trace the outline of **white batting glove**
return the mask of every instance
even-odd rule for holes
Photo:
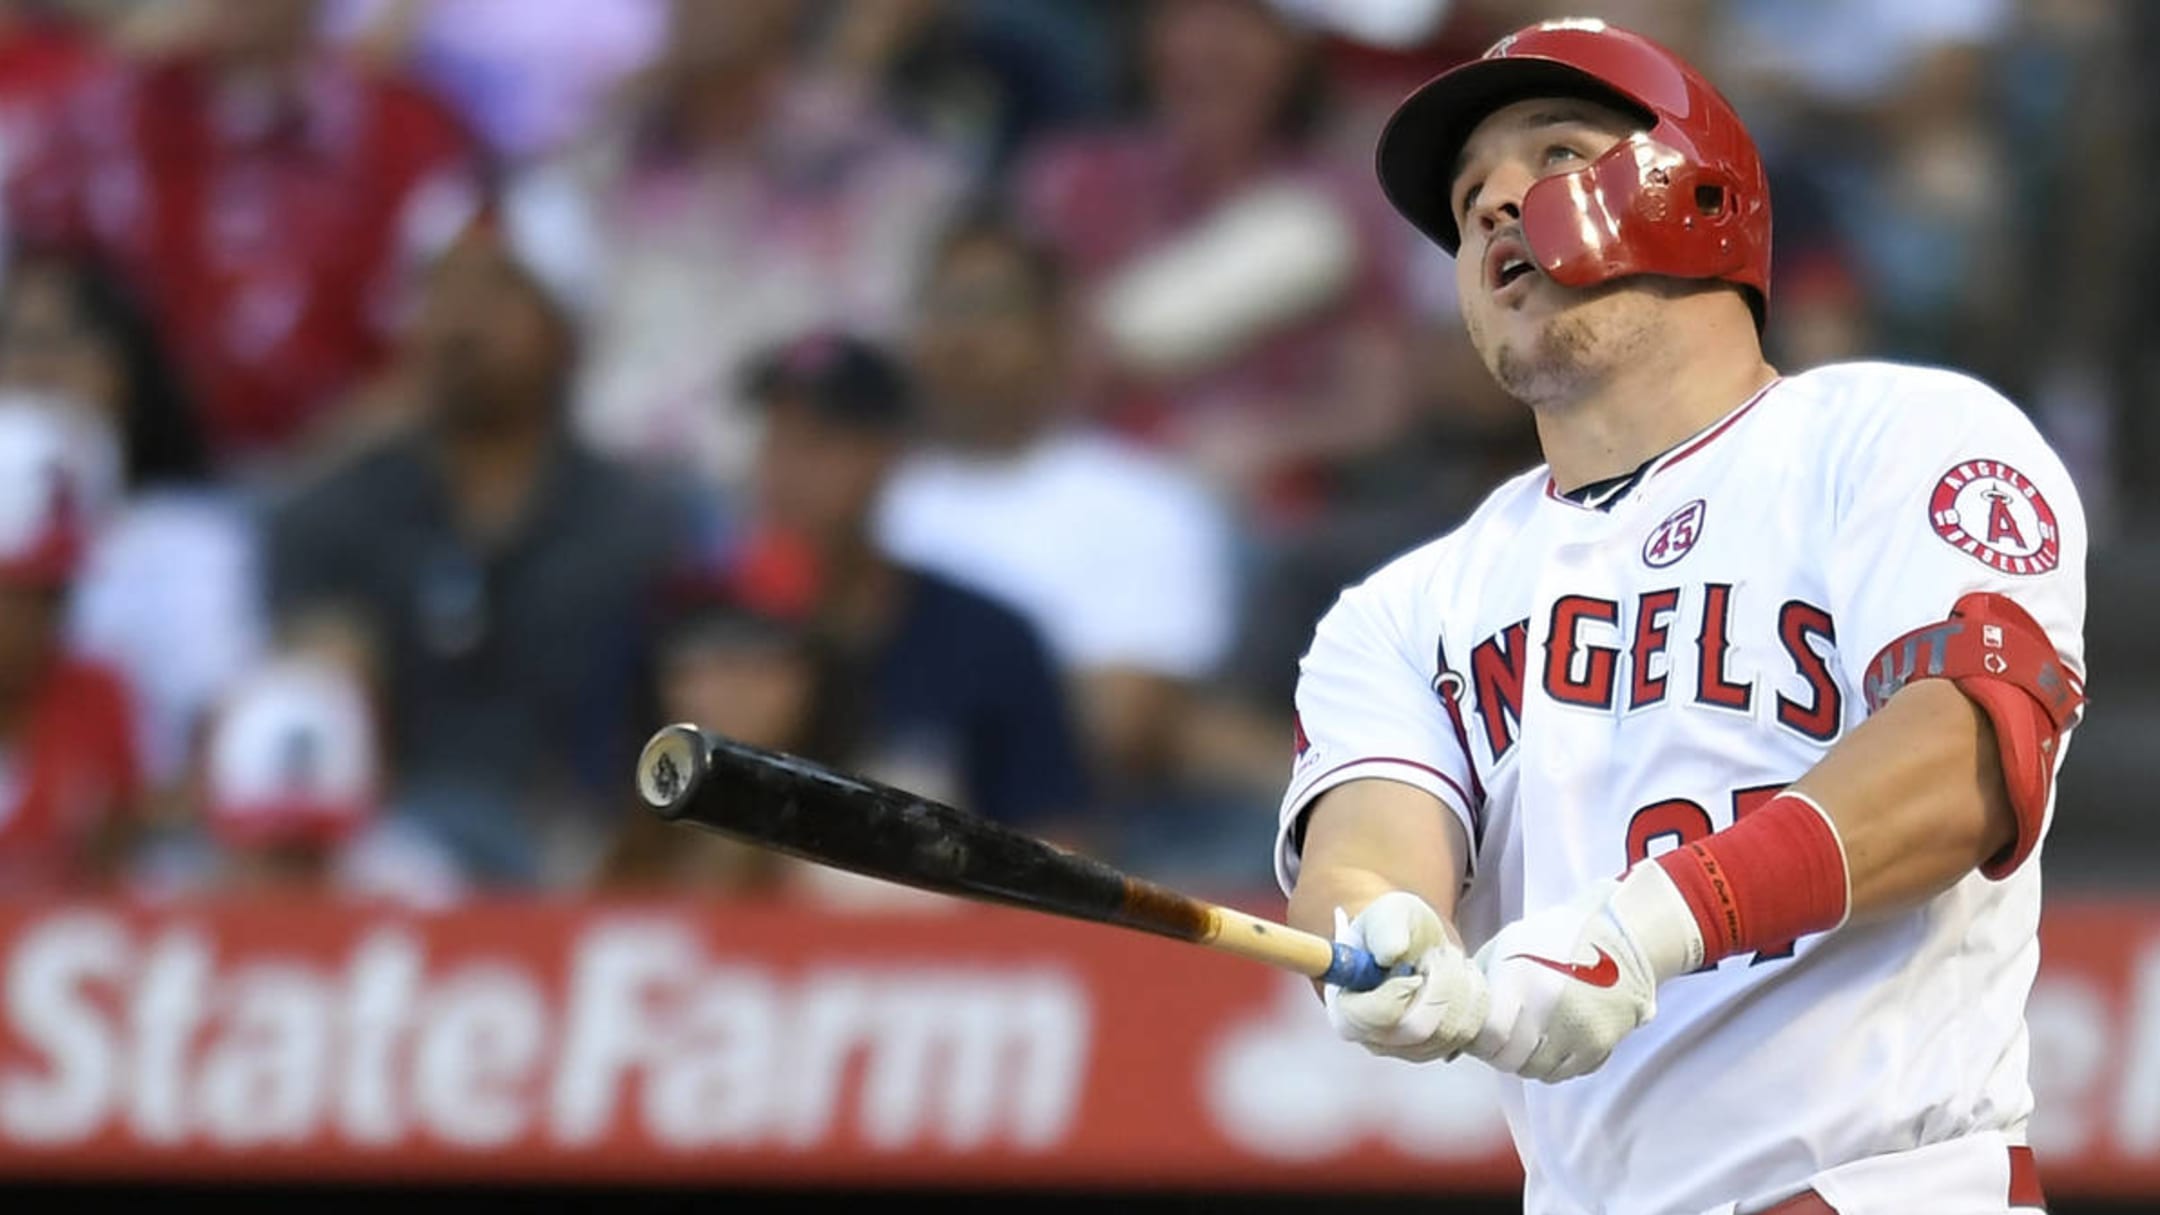
[[[1635,866],[1623,880],[1603,879],[1566,904],[1518,920],[1493,937],[1476,955],[1475,964],[1486,980],[1489,993],[1488,1026],[1469,1051],[1501,1070],[1551,1083],[1589,1073],[1603,1064],[1624,1036],[1654,1016],[1656,985],[1702,964],[1704,943],[1690,908],[1661,866],[1646,861]]]
[[[1323,991],[1328,1020],[1340,1036],[1363,1045],[1371,1053],[1418,1062],[1454,1058],[1475,1039],[1486,1019],[1485,979],[1470,962],[1457,939],[1427,902],[1408,892],[1394,891],[1377,898],[1352,919],[1337,908],[1335,940],[1367,950],[1383,968],[1412,963],[1413,973],[1392,977],[1370,991],[1348,992],[1330,984]]]

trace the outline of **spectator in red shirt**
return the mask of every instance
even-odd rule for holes
[[[111,873],[121,836],[136,820],[138,782],[128,695],[121,677],[98,665],[67,656],[62,643],[65,599],[84,540],[77,505],[83,495],[82,443],[71,414],[41,403],[15,397],[0,403],[0,890],[12,895],[77,891],[93,886]]]
[[[13,261],[0,288],[0,390],[32,394],[71,411],[101,439],[100,464],[108,470],[103,491],[84,511],[91,529],[69,599],[69,640],[81,654],[104,661],[124,675],[134,696],[143,776],[154,796],[172,792],[205,708],[252,660],[262,641],[255,554],[255,521],[243,496],[208,479],[195,416],[149,319],[114,276],[65,258],[30,256]]]
[[[468,142],[444,109],[411,87],[373,75],[316,47],[312,0],[252,0],[199,6],[202,21],[178,49],[99,73],[69,98],[51,139],[13,185],[13,212],[21,239],[85,247],[120,266],[144,295],[196,389],[213,452],[226,467],[289,448],[381,358],[395,308],[403,254],[431,214],[461,215],[457,196],[470,193]]]
[[[91,72],[99,60],[97,46],[74,25],[11,0],[0,0],[0,186],[5,186],[15,169],[34,156],[49,129],[60,98]],[[0,215],[0,250],[6,246],[6,224]]]
[[[1154,435],[1273,518],[1311,505],[1317,476],[1387,444],[1408,421],[1407,290],[1400,276],[1399,233],[1364,165],[1330,156],[1317,137],[1321,80],[1314,33],[1264,0],[1157,0],[1145,19],[1142,60],[1149,106],[1140,122],[1123,130],[1074,136],[1048,146],[1025,168],[1018,188],[1023,212],[1059,249],[1090,297],[1089,393],[1110,422]]]
[[[50,126],[61,97],[91,72],[100,59],[95,44],[74,25],[13,0],[0,0],[0,189],[4,189],[15,171],[27,160],[32,159]],[[0,248],[9,243],[6,216],[0,213]]]

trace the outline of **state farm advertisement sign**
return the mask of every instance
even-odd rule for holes
[[[871,916],[718,903],[641,906],[500,903],[422,918],[313,905],[167,908],[91,905],[0,910],[0,1174],[15,1177],[691,1180],[769,1183],[1084,1183],[1100,1186],[1251,1184],[1507,1189],[1518,1177],[1485,1071],[1475,1063],[1414,1068],[1371,1058],[1331,1038],[1304,983],[1237,960],[1097,927],[978,907]],[[2042,1093],[2044,1169],[2057,1192],[2160,1193],[2160,908],[2063,908],[2050,915],[2047,968],[2034,1001],[2034,1075]]]

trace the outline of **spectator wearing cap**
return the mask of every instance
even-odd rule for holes
[[[1047,143],[1021,164],[1014,189],[1024,220],[1051,241],[1072,268],[1081,296],[1083,398],[1109,422],[1161,444],[1226,488],[1263,525],[1302,520],[1321,508],[1362,460],[1385,450],[1410,420],[1409,293],[1405,236],[1374,185],[1368,162],[1333,155],[1323,138],[1325,78],[1314,29],[1282,0],[1154,0],[1145,8],[1137,57],[1146,103],[1136,121],[1105,131],[1077,132]]]
[[[220,861],[212,870],[214,889],[237,894],[381,898],[419,906],[446,906],[462,891],[454,863],[426,838],[383,818],[378,713],[366,672],[349,649],[298,643],[271,655],[231,687],[216,707],[197,770],[197,810]]]
[[[80,505],[91,492],[83,454],[87,447],[76,418],[55,407],[13,399],[0,403],[0,887],[13,895],[93,890],[114,875],[127,836],[139,825],[140,791],[127,688],[118,673],[66,652],[63,630],[65,599],[86,539]]]
[[[382,670],[392,810],[439,837],[476,880],[499,885],[582,879],[627,799],[623,776],[652,728],[648,612],[676,556],[688,510],[671,488],[593,454],[567,428],[563,401],[574,360],[575,284],[556,275],[513,208],[489,209],[448,246],[422,282],[402,353],[415,397],[412,426],[311,481],[278,506],[270,522],[268,572],[275,617],[281,625],[331,612],[365,634]]]
[[[92,264],[47,253],[18,257],[0,286],[0,392],[31,392],[68,409],[88,428],[116,482],[84,507],[91,532],[69,605],[69,634],[76,648],[121,670],[136,695],[137,730],[146,781],[155,795],[173,790],[209,704],[252,661],[263,643],[254,515],[240,496],[210,480],[186,389],[167,359],[150,320],[118,277]]]
[[[850,690],[836,685],[839,670],[813,632],[798,555],[756,544],[738,557],[730,577],[687,584],[670,596],[670,608],[658,644],[658,686],[663,715],[752,745],[834,763],[849,763],[833,712],[851,700]],[[611,890],[773,893],[781,888],[790,869],[770,852],[706,833],[689,833],[653,815],[637,815],[624,825],[605,865],[602,880]]]
[[[386,354],[410,235],[447,201],[471,194],[474,167],[468,139],[442,106],[411,85],[368,71],[317,43],[314,0],[252,0],[153,7],[185,16],[164,46],[119,61],[75,90],[13,185],[11,213],[19,239],[96,254],[113,263],[140,292],[190,381],[213,456],[223,469],[251,469],[262,459],[291,451]]]
[[[815,708],[835,722],[823,749],[847,766],[1002,821],[1057,832],[1079,832],[1089,797],[1082,753],[1063,689],[1037,631],[1016,610],[944,577],[886,557],[874,541],[873,510],[914,431],[912,391],[901,369],[888,355],[859,339],[819,333],[760,357],[749,372],[747,395],[762,406],[766,426],[758,452],[756,490],[765,566],[769,583],[806,587],[804,616],[831,666],[822,689],[839,700]]]
[[[1230,520],[1210,489],[1186,469],[1079,416],[1071,402],[1065,304],[1055,255],[1004,220],[987,213],[969,217],[942,236],[920,293],[914,361],[925,396],[929,441],[902,463],[880,507],[880,541],[899,559],[992,594],[1020,608],[1044,636],[1081,709],[1097,770],[1112,786],[1163,779],[1176,766],[1187,695],[1210,677],[1232,639],[1234,579]]]

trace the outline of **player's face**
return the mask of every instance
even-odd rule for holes
[[[1548,394],[1549,382],[1583,368],[1618,333],[1635,330],[1627,314],[1641,309],[1651,292],[1633,280],[1584,289],[1563,287],[1536,269],[1521,227],[1521,202],[1528,189],[1542,178],[1581,170],[1639,127],[1626,113],[1590,100],[1530,99],[1498,109],[1477,126],[1462,150],[1451,185],[1451,205],[1462,237],[1456,267],[1460,305],[1471,340],[1491,372],[1513,396],[1534,401]]]

